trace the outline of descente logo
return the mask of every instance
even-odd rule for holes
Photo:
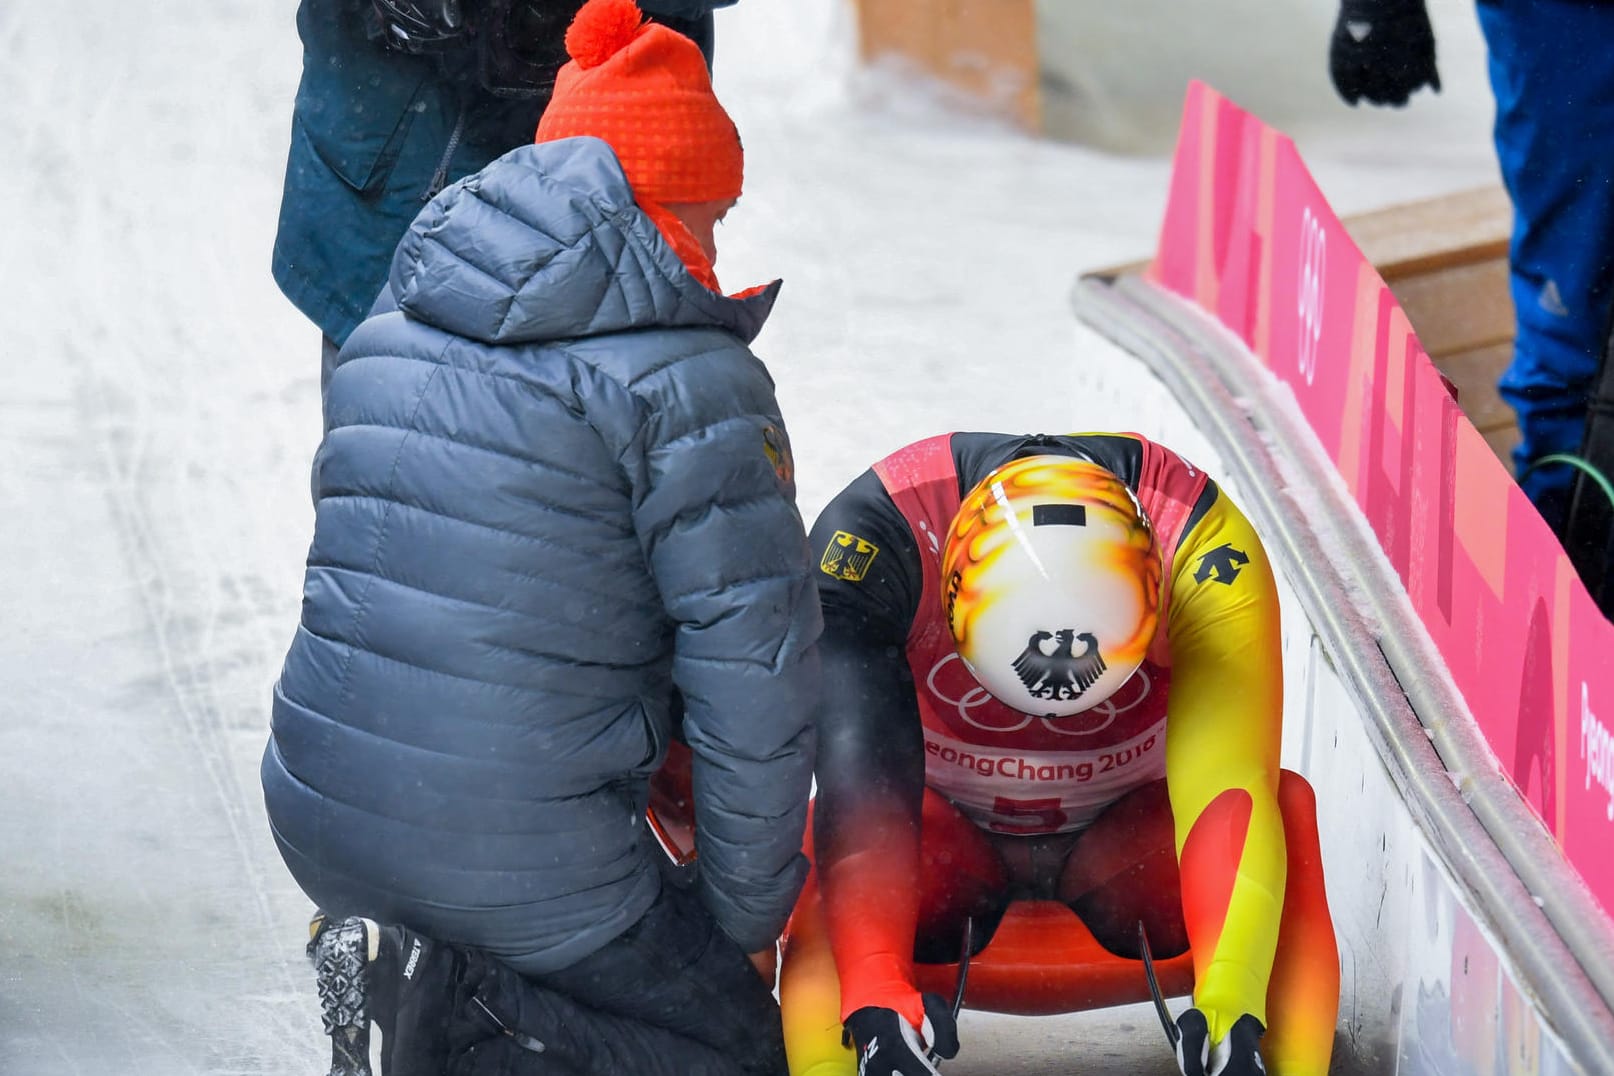
[[[1581,757],[1586,760],[1585,788],[1589,790],[1594,780],[1610,797],[1605,813],[1606,819],[1614,823],[1614,738],[1590,708],[1588,686],[1584,681],[1581,686]]]

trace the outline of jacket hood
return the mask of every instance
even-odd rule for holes
[[[443,191],[422,210],[395,251],[389,285],[393,300],[407,315],[455,334],[490,344],[520,344],[655,327],[719,327],[749,343],[758,334],[777,296],[779,281],[735,299],[710,291],[691,276],[669,244],[638,206],[612,149],[600,139],[579,137],[519,147]]]

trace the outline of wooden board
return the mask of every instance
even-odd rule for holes
[[[1512,469],[1511,451],[1523,440],[1515,424],[1510,423],[1503,427],[1484,433],[1484,438],[1493,451],[1511,473]]]
[[[1512,358],[1512,342],[1508,340],[1486,346],[1433,358],[1434,364],[1457,387],[1459,404],[1472,423],[1482,432],[1515,425],[1515,417],[1511,407],[1504,402],[1496,391],[1497,380]]]
[[[1459,405],[1502,462],[1511,469],[1510,450],[1520,439],[1513,410],[1497,393],[1496,382],[1511,358],[1515,321],[1510,292],[1507,253],[1512,224],[1512,206],[1501,187],[1487,187],[1404,204],[1344,219],[1346,230],[1392,290],[1433,362],[1457,388]]]
[[[1040,130],[1040,108],[1037,91],[1038,59],[1034,0],[856,0],[860,56],[866,61],[896,55],[980,101],[984,108],[1009,116],[1029,130]]]
[[[1388,282],[1424,348],[1433,358],[1512,340],[1514,329],[1514,314],[1508,286],[1508,267],[1504,258],[1446,266],[1421,274],[1403,276]]]
[[[1505,260],[1512,222],[1512,205],[1501,187],[1485,187],[1359,214],[1343,221],[1350,236],[1386,282],[1393,284],[1400,278],[1454,265]]]

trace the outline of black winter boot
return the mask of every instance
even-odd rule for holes
[[[315,966],[324,1027],[332,1042],[331,1076],[373,1076],[370,1061],[370,1024],[382,1032],[381,1067],[384,1076],[445,1076],[450,1058],[449,1023],[464,1000],[465,951],[395,925],[384,926],[359,916],[333,921],[321,914],[313,919],[308,953]],[[490,1026],[481,1035],[495,1033]]]

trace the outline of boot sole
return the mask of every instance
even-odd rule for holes
[[[331,1037],[332,1058],[329,1076],[371,1076],[368,994],[368,942],[366,922],[358,917],[323,926],[312,948],[312,953],[325,1033]]]

